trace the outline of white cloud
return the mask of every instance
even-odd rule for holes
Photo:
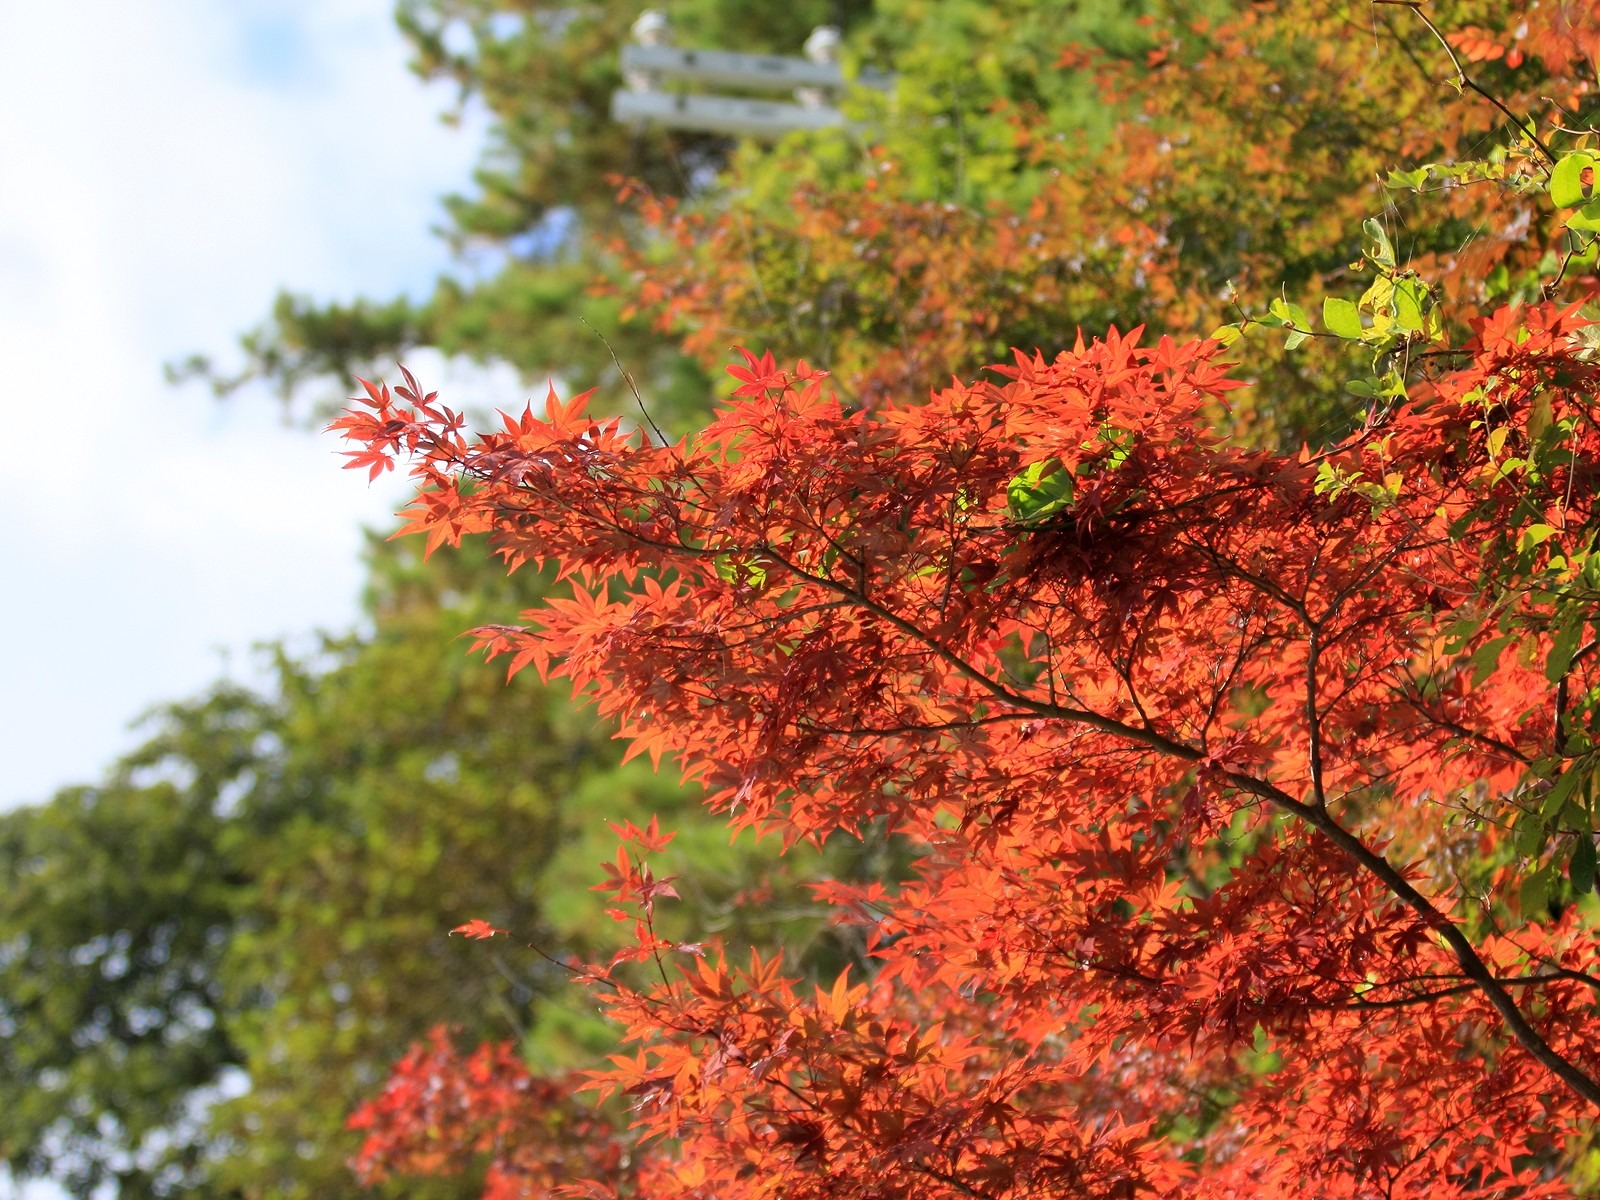
[[[389,0],[147,0],[128,4],[0,6],[0,293],[0,764],[0,806],[43,797],[62,783],[93,780],[114,754],[134,744],[125,724],[144,707],[200,689],[219,673],[222,650],[239,656],[254,641],[355,621],[361,524],[382,522],[401,494],[339,470],[332,441],[280,427],[270,400],[259,393],[220,407],[197,387],[174,392],[161,381],[161,363],[197,350],[226,353],[236,333],[260,320],[281,285],[327,297],[424,291],[447,258],[427,229],[439,220],[438,194],[465,186],[482,130],[450,131],[436,120],[451,94],[423,88],[405,69],[405,47],[390,23]]]

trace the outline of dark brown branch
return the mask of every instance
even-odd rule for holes
[[[1437,1000],[1479,990],[1475,983],[1469,982],[1450,987],[1383,1000],[1356,1000],[1344,1003],[1312,1003],[1311,1008],[1345,1011],[1358,1011],[1391,1009],[1430,1003]],[[1500,977],[1495,982],[1506,987],[1522,987],[1554,982],[1580,982],[1592,988],[1600,988],[1600,982],[1579,972],[1561,969],[1542,974],[1516,977]],[[1400,980],[1390,986],[1400,986]]]
[[[1555,754],[1564,758],[1566,742],[1565,720],[1569,699],[1568,681],[1572,669],[1584,658],[1595,652],[1600,646],[1600,638],[1589,642],[1575,652],[1568,664],[1568,668],[1557,685],[1554,720]]]
[[[1271,782],[1240,771],[1226,769],[1218,773],[1226,783],[1306,822],[1330,839],[1349,859],[1368,871],[1441,937],[1455,956],[1465,978],[1482,991],[1515,1040],[1578,1095],[1600,1110],[1600,1084],[1547,1043],[1524,1015],[1504,985],[1493,975],[1467,936],[1382,855],[1344,827],[1324,808],[1298,800]],[[836,580],[811,574],[773,552],[773,558],[798,578],[846,598],[932,651],[940,660],[998,700],[1044,717],[1080,724],[1151,749],[1184,762],[1197,763],[1206,758],[1202,751],[1147,728],[1138,728],[1093,711],[1050,704],[1011,691],[908,620]]]
[[[1314,625],[1308,632],[1308,648],[1305,672],[1306,676],[1305,708],[1308,726],[1308,767],[1314,806],[1326,812],[1327,800],[1323,780],[1321,721],[1318,703],[1318,669],[1320,657],[1320,627]]]
[[[1376,1011],[1394,1009],[1430,1003],[1437,1000],[1478,990],[1475,984],[1467,983],[1453,987],[1399,997],[1387,1000],[1365,1000],[1359,999],[1341,1003],[1327,1002],[1313,1002],[1307,1007],[1332,1011]]]

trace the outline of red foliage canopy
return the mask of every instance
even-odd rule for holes
[[[744,354],[735,399],[700,436],[670,445],[630,421],[587,417],[582,396],[472,441],[432,394],[376,387],[337,427],[360,445],[350,465],[378,470],[407,455],[422,489],[407,526],[436,544],[488,532],[510,565],[552,560],[574,587],[520,627],[479,630],[481,646],[585,689],[641,752],[675,754],[733,821],[808,840],[882,820],[923,847],[915,878],[903,887],[823,885],[822,895],[869,929],[877,973],[814,993],[759,956],[745,968],[658,939],[648,915],[663,886],[642,865],[656,832],[634,831],[609,885],[639,922],[634,958],[662,965],[658,984],[631,988],[605,964],[586,975],[633,1047],[591,1083],[633,1101],[635,1150],[596,1135],[590,1157],[540,1171],[570,1095],[484,1131],[433,1120],[412,1063],[362,1119],[378,1129],[364,1165],[378,1175],[469,1148],[492,1154],[498,1178],[601,1195],[822,1198],[1235,1196],[1300,1190],[1323,1198],[1570,1195],[1559,1164],[1582,1146],[1600,1098],[1593,905],[1594,866],[1590,689],[1600,683],[1587,625],[1595,594],[1596,369],[1576,312],[1546,307],[1494,313],[1440,375],[1329,452],[1282,457],[1223,442],[1210,419],[1232,388],[1216,346],[1111,334],[1051,358],[1019,354],[998,383],[955,384],[925,401],[847,411],[817,371]]]

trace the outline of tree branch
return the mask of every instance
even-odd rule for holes
[[[1435,24],[1426,14],[1417,0],[1370,0],[1373,4],[1407,8],[1413,12],[1430,30],[1448,55],[1455,70],[1459,86],[1469,88],[1504,114],[1518,130],[1525,133],[1544,155],[1547,163],[1547,170],[1555,164],[1556,156],[1542,139],[1524,123],[1531,124],[1531,120],[1517,117],[1503,102],[1480,86],[1467,75],[1453,49]]]
[[[1504,985],[1493,975],[1463,931],[1407,880],[1400,870],[1343,826],[1324,807],[1298,800],[1274,784],[1241,771],[1225,769],[1218,773],[1230,785],[1299,818],[1329,838],[1347,857],[1374,876],[1443,940],[1456,958],[1464,977],[1480,990],[1501,1017],[1512,1038],[1575,1093],[1600,1110],[1600,1083],[1549,1045],[1522,1012]],[[804,571],[774,551],[772,556],[797,578],[838,594],[930,649],[944,663],[1000,701],[1044,717],[1082,725],[1191,764],[1206,758],[1200,750],[1149,729],[1141,729],[1090,710],[1054,705],[1015,693],[933,638],[916,624],[836,580]]]

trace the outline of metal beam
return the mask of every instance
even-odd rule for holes
[[[621,67],[626,72],[652,72],[662,76],[691,79],[702,83],[758,89],[787,90],[801,87],[842,89],[852,84],[886,90],[893,87],[892,77],[868,72],[853,81],[847,80],[837,63],[815,63],[803,58],[755,55],[717,50],[695,50],[669,46],[627,45],[621,49]]]
[[[839,110],[829,107],[813,107],[763,100],[695,94],[676,94],[664,92],[636,92],[619,90],[612,95],[611,117],[621,123],[651,123],[672,127],[741,136],[776,137],[793,130],[826,128],[842,124],[845,120]]]

